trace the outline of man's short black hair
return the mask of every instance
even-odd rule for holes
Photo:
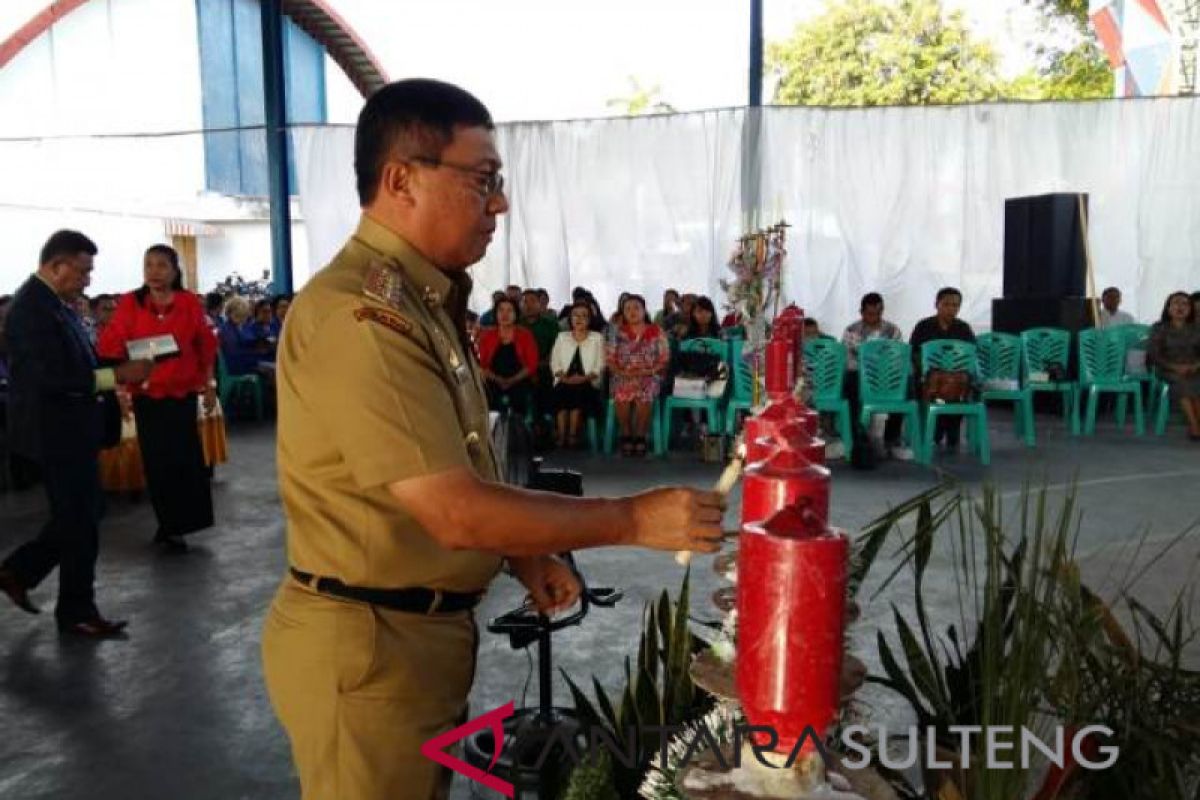
[[[877,292],[870,292],[863,296],[860,303],[860,310],[864,310],[870,306],[883,305],[884,303],[883,297]]]
[[[1121,294],[1120,289],[1114,286],[1111,286],[1104,289],[1101,295],[1103,297],[1108,295],[1111,293]]]
[[[209,292],[205,297],[205,309],[210,313],[215,312],[219,313],[225,301],[225,297],[218,292]]]
[[[944,287],[938,291],[934,302],[940,302],[945,296],[954,295],[958,296],[961,302],[962,294],[960,290],[954,287]]]
[[[540,296],[538,290],[534,288],[527,288],[521,291],[521,296],[530,295],[536,297]]]
[[[57,231],[51,235],[42,248],[39,257],[39,265],[49,264],[60,258],[72,258],[83,252],[93,256],[98,253],[98,249],[93,241],[78,231],[64,229]]]
[[[388,84],[376,91],[369,99],[360,113],[355,132],[355,173],[360,204],[366,206],[375,199],[384,164],[394,153],[404,157],[420,156],[437,159],[453,138],[456,127],[481,127],[491,130],[494,126],[490,113],[480,101],[468,92],[451,84],[429,79],[409,79]]]

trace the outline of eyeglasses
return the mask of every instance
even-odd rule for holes
[[[477,188],[482,197],[488,197],[500,193],[504,188],[504,177],[499,171],[488,170],[469,167],[422,156],[414,156],[410,160],[435,168],[443,166],[456,171],[474,176],[479,179]]]

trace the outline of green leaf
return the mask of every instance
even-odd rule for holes
[[[934,666],[929,657],[923,650],[907,622],[894,605],[893,608],[894,616],[911,677],[917,689],[939,715],[948,716],[950,712],[950,703],[941,684],[936,675]]]
[[[917,715],[922,720],[930,719],[935,715],[928,710],[917,691],[895,658],[882,632],[880,630],[877,634],[877,648],[888,682],[888,686],[907,699]],[[880,684],[881,679],[867,679]]]
[[[599,715],[591,702],[565,671],[560,670],[573,698],[576,713],[585,726],[602,726],[604,722],[603,718]],[[596,686],[598,697],[603,696],[603,691],[597,681]],[[607,703],[607,698],[603,701]]]
[[[609,725],[614,732],[620,733],[620,724],[615,710],[606,692],[597,679],[593,676],[593,683],[594,693],[601,711]]]

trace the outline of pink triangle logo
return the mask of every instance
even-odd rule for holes
[[[497,762],[504,739],[502,721],[514,715],[514,703],[511,701],[503,706],[473,719],[453,729],[430,740],[421,746],[420,752],[425,757],[469,779],[498,792],[508,798],[514,798],[514,786],[489,773]],[[490,728],[496,746],[487,773],[445,752],[446,747],[484,728]]]

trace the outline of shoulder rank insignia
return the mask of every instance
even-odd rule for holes
[[[366,321],[380,324],[398,333],[405,335],[411,335],[414,325],[403,315],[391,310],[368,306],[358,308],[354,310],[354,318],[359,322]]]
[[[403,276],[399,270],[382,262],[373,262],[370,266],[364,280],[363,293],[370,298],[394,308],[400,308],[403,294]]]

